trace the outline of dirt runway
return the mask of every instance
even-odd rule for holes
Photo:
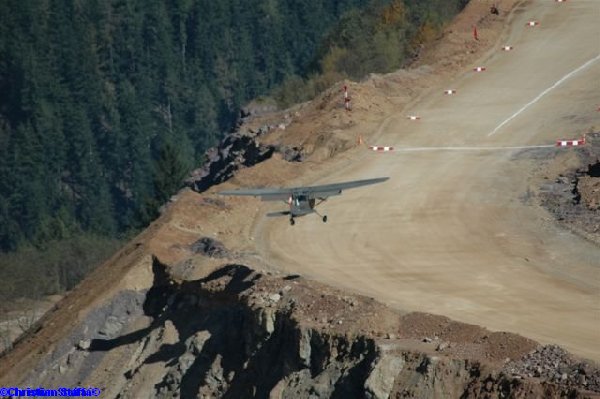
[[[457,320],[522,334],[545,343],[557,343],[576,353],[600,361],[600,248],[557,226],[545,211],[528,200],[529,179],[538,160],[552,155],[553,148],[489,150],[496,147],[551,145],[556,139],[574,137],[593,125],[600,126],[600,113],[596,111],[600,97],[600,1],[586,0],[564,2],[532,1],[516,11],[502,43],[479,62],[487,70],[478,74],[469,69],[442,87],[432,88],[424,97],[383,124],[375,144],[421,151],[404,150],[381,154],[365,151],[357,156],[353,164],[317,182],[322,183],[390,175],[389,182],[368,188],[349,191],[325,204],[320,210],[330,218],[326,225],[314,216],[301,217],[293,228],[283,218],[259,222],[257,232],[264,257],[284,269],[368,295],[407,311],[419,310],[448,316]],[[444,96],[443,89],[457,89],[457,95]],[[539,20],[540,26],[526,27],[528,20]],[[420,115],[419,122],[406,119],[409,114]],[[502,45],[515,46],[511,52],[500,51]],[[451,151],[448,147],[469,147]]]

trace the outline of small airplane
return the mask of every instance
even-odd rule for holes
[[[368,185],[384,182],[390,178],[387,177],[378,178],[323,185],[303,187],[285,188],[260,188],[224,191],[217,193],[221,195],[242,196],[249,196],[260,197],[262,201],[277,201],[281,200],[287,203],[290,207],[289,211],[272,212],[267,214],[268,217],[289,216],[291,225],[295,224],[294,218],[313,213],[320,215],[315,208],[332,196],[340,195],[343,190]],[[327,223],[327,216],[323,215],[321,220]]]

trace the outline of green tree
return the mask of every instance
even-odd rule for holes
[[[155,210],[174,190],[166,181],[169,162],[190,169],[194,160],[202,160],[204,151],[235,125],[241,105],[278,87],[276,97],[285,104],[306,100],[342,77],[362,78],[366,73],[388,71],[404,64],[415,47],[436,37],[446,21],[462,8],[467,0],[225,0],[123,0],[113,1],[91,0],[4,0],[0,2],[0,245],[4,251],[87,232],[116,236],[142,226],[156,215]]]
[[[155,161],[153,181],[156,201],[160,204],[164,203],[181,187],[183,180],[187,174],[188,166],[183,162],[179,153],[175,146],[167,142],[160,150],[158,159]]]

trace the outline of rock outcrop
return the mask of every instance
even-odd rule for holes
[[[505,365],[504,370],[512,375],[517,376],[538,377],[562,385],[567,388],[572,386],[579,387],[584,387],[596,392],[600,392],[600,370],[587,362],[576,359],[563,349],[556,345],[546,345],[535,350],[521,359],[509,363]]]
[[[540,203],[554,215],[556,219],[572,230],[595,242],[600,242],[600,133],[588,133],[586,137],[586,145],[577,149],[575,155],[579,166],[570,169],[557,176],[553,176],[540,187]]]
[[[169,276],[165,267],[155,258],[153,265],[154,283],[147,292],[124,292],[90,313],[18,384],[33,386],[90,385],[100,387],[103,397],[138,398],[352,398],[382,399],[407,397],[432,398],[462,397],[467,398],[512,397],[585,397],[585,388],[597,388],[574,378],[556,379],[549,375],[529,376],[526,367],[537,354],[523,353],[524,363],[510,363],[502,370],[504,352],[490,357],[489,341],[481,344],[488,356],[478,356],[478,345],[470,343],[471,356],[456,356],[455,350],[465,343],[452,342],[443,353],[435,352],[436,342],[423,342],[422,336],[433,322],[440,337],[458,336],[462,328],[470,336],[487,333],[483,328],[461,324],[436,316],[423,318],[421,314],[401,315],[368,298],[344,295],[338,291],[314,282],[308,283],[300,276],[280,276],[255,271],[240,265],[229,265],[216,269],[202,279],[176,282]],[[530,348],[534,342],[505,332],[499,337],[520,343],[522,348]],[[586,363],[585,375],[597,375],[598,370]]]
[[[223,258],[230,255],[230,250],[229,252],[223,243],[219,241],[209,237],[203,237],[192,244],[190,249],[193,253],[197,254],[201,254],[210,257],[219,258]]]
[[[265,160],[270,158],[275,151],[275,147],[262,145],[258,142],[257,138],[264,132],[260,130],[256,132],[250,131],[237,131],[229,134],[220,142],[218,146],[210,149],[206,152],[206,161],[202,167],[193,171],[190,178],[185,181],[185,184],[197,192],[202,192],[212,186],[223,182],[231,178],[238,169],[252,166]]]
[[[255,165],[268,159],[276,152],[280,154],[285,161],[292,162],[303,162],[305,154],[302,147],[279,144],[261,144],[259,138],[268,132],[274,130],[284,130],[290,122],[289,116],[284,123],[277,125],[265,125],[255,128],[246,127],[244,117],[238,124],[235,131],[226,135],[218,145],[209,149],[205,154],[206,159],[201,168],[194,170],[189,178],[185,181],[185,185],[197,192],[203,192],[212,186],[223,182],[231,178],[237,170]]]

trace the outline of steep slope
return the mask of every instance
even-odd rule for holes
[[[261,397],[278,398],[323,397],[383,398],[392,397],[453,397],[476,398],[488,395],[555,397],[583,397],[586,388],[600,390],[600,371],[554,348],[543,348],[535,352],[536,342],[511,334],[490,332],[480,327],[453,322],[444,317],[413,313],[401,315],[368,298],[346,294],[298,276],[256,272],[246,267],[233,264],[217,269],[200,279],[177,282],[168,277],[166,266],[153,259],[153,285],[146,293],[123,291],[106,304],[89,313],[78,327],[59,342],[55,350],[20,380],[22,385],[50,387],[82,385],[100,387],[103,397],[139,398],[144,397]],[[548,381],[543,384],[531,374],[537,367]],[[533,360],[518,360],[529,355]]]
[[[100,387],[106,397],[245,397],[461,397],[529,397],[594,396],[588,389],[598,392],[598,369],[593,363],[580,360],[552,346],[533,351],[539,344],[514,334],[491,332],[477,326],[454,322],[441,316],[392,310],[371,299],[339,291],[297,275],[324,267],[321,258],[297,267],[272,257],[262,257],[257,246],[264,207],[255,199],[230,199],[184,190],[175,197],[158,220],[68,295],[0,362],[0,385],[91,385]],[[433,51],[446,56],[434,62],[423,52],[423,65],[415,69],[372,78],[361,84],[349,83],[353,102],[353,113],[344,112],[339,87],[278,117],[252,121],[256,126],[284,124],[285,130],[276,128],[263,138],[263,142],[305,147],[308,162],[290,164],[277,154],[256,166],[239,171],[227,186],[285,185],[313,181],[332,171],[363,161],[363,148],[355,146],[359,133],[367,140],[390,137],[385,134],[398,110],[426,95],[460,67],[468,65],[498,43],[503,24],[515,16],[508,13],[509,1],[500,17],[489,16],[486,3],[475,2],[462,14]],[[195,253],[206,246],[193,244],[204,238],[219,239],[226,250],[213,257]],[[471,23],[479,22],[480,42],[471,41]],[[343,253],[349,247],[332,245],[328,250]],[[313,241],[323,239],[316,227],[310,233]],[[421,302],[426,290],[408,295]],[[339,280],[354,277],[347,271],[338,272]],[[377,266],[378,260],[361,265],[366,270]],[[346,214],[344,226],[356,219]],[[396,301],[396,308],[413,310]],[[355,279],[369,280],[356,274]]]

